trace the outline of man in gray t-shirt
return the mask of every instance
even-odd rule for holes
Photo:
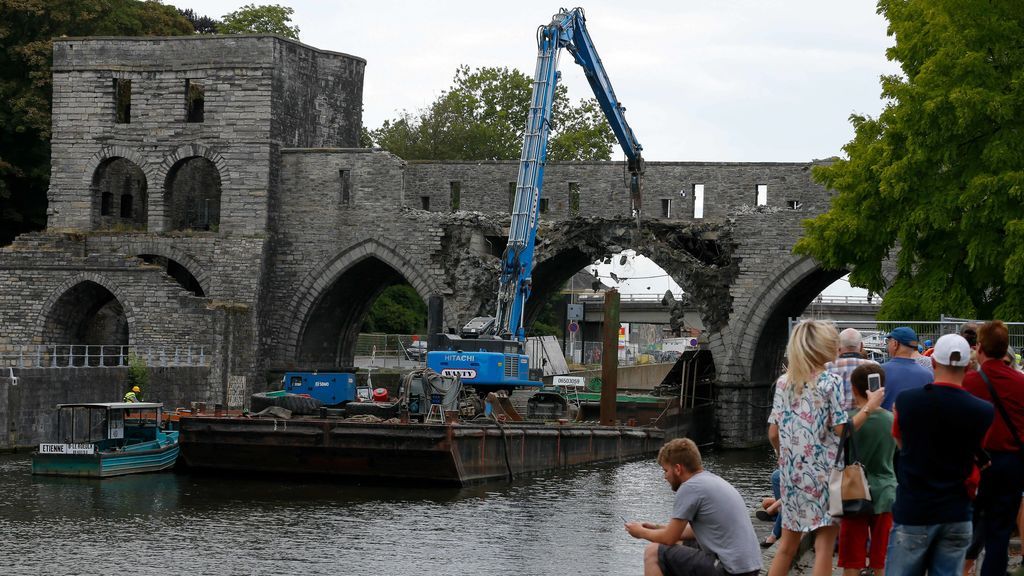
[[[626,530],[633,537],[650,541],[644,552],[644,576],[720,576],[755,575],[760,572],[762,565],[760,548],[746,506],[737,490],[720,477],[703,469],[699,450],[692,440],[684,438],[670,441],[664,445],[657,456],[666,480],[677,493],[671,519],[667,525],[633,522],[626,523]],[[683,537],[696,538],[699,548],[678,544]]]

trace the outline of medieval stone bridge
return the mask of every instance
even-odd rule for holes
[[[384,151],[358,148],[365,60],[269,36],[198,37],[62,39],[55,42],[52,169],[48,230],[21,237],[0,253],[0,347],[44,343],[82,344],[201,345],[212,351],[208,400],[240,405],[250,391],[264,389],[268,372],[290,368],[328,367],[351,363],[358,327],[376,296],[391,284],[408,283],[424,298],[442,296],[445,328],[456,329],[470,317],[491,310],[518,167],[517,162],[408,162]],[[733,446],[763,441],[770,390],[786,341],[787,317],[797,315],[844,271],[822,270],[815,261],[790,253],[803,221],[828,207],[829,192],[811,181],[812,163],[648,162],[644,181],[643,222],[638,229],[631,218],[622,162],[572,162],[547,165],[530,319],[544,300],[581,268],[626,248],[654,260],[682,286],[700,312],[715,363],[721,442]]]

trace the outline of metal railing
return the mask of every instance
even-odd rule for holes
[[[877,296],[861,296],[829,295],[819,295],[812,301],[811,306],[816,305],[840,304],[870,306],[880,306],[882,302],[882,298]]]
[[[129,366],[129,356],[135,356],[143,360],[148,367],[205,367],[210,365],[210,358],[204,346],[165,347],[137,345],[85,345],[63,344],[35,344],[31,345],[8,345],[0,346],[0,367],[25,368],[70,368],[125,367]]]
[[[650,294],[652,293],[625,293],[620,295],[620,303],[660,303],[664,297],[664,293]],[[605,297],[603,293],[586,293],[578,294],[579,303],[594,303],[603,302]],[[673,296],[676,301],[683,299],[682,294],[674,294]]]

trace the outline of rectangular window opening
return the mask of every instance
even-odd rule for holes
[[[549,208],[549,203],[547,198],[539,198],[539,212],[542,214],[547,213]]]
[[[580,213],[580,182],[569,182],[569,210],[570,216],[578,216]]]
[[[693,184],[694,208],[693,217],[696,219],[700,219],[704,217],[704,184]]]
[[[189,123],[200,123],[204,122],[205,106],[205,90],[202,85],[186,78],[185,83],[186,105],[186,121]]]
[[[460,210],[461,200],[461,182],[457,181],[450,181],[450,211],[455,212]]]
[[[514,211],[515,205],[516,188],[517,188],[516,182],[508,182],[508,210],[510,214]]]
[[[802,210],[802,202],[798,200],[787,200],[787,205],[788,209],[793,210]]]
[[[116,123],[130,123],[131,119],[131,106],[132,88],[130,79],[114,79],[113,82],[115,101],[115,119]]]
[[[758,184],[756,187],[756,206],[764,206],[768,204],[768,188],[766,184]]]
[[[671,218],[671,199],[661,199],[661,214],[662,218]]]
[[[340,199],[342,204],[346,205],[350,204],[351,199],[350,176],[351,170],[339,169],[340,187]]]
[[[430,197],[428,196],[420,196],[421,203],[421,207],[423,210],[430,211]]]
[[[106,216],[110,215],[112,207],[112,200],[113,194],[109,192],[103,192],[101,196],[101,215]]]
[[[123,218],[132,218],[133,202],[133,196],[130,194],[122,194],[120,201],[120,216]]]

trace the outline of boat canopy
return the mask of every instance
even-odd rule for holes
[[[78,408],[76,407],[91,408],[118,409],[150,409],[163,407],[163,403],[147,402],[109,402],[105,403],[77,403],[59,404],[55,406],[59,409],[66,408]]]

